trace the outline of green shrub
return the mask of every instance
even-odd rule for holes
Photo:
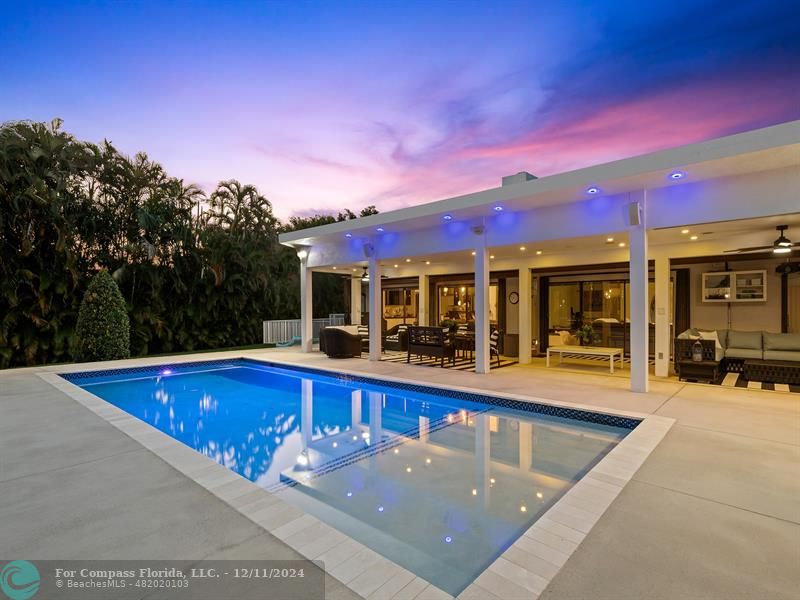
[[[93,361],[121,359],[130,357],[130,325],[125,302],[116,283],[107,271],[103,270],[96,274],[90,282],[80,306],[76,330],[76,359],[80,361]]]

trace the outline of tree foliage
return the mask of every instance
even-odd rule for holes
[[[227,347],[260,342],[262,320],[298,317],[299,311],[299,277],[295,252],[278,244],[278,233],[356,217],[347,208],[337,216],[292,217],[286,225],[274,216],[270,202],[253,186],[233,180],[221,182],[210,195],[167,174],[162,166],[143,153],[125,157],[108,142],[97,144],[80,141],[62,130],[59,119],[51,123],[13,122],[0,126],[0,368],[70,360],[77,350],[75,331],[80,304],[92,276],[106,268],[119,286],[130,321],[131,355]],[[314,282],[315,316],[344,311],[345,285],[341,276],[316,274]],[[360,215],[374,214],[374,207],[367,207]]]
[[[115,360],[130,357],[130,325],[125,302],[117,285],[106,270],[102,270],[91,279],[80,307],[76,327],[75,359],[83,361]]]

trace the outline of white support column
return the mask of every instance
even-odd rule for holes
[[[362,284],[360,276],[351,277],[351,290],[350,294],[351,298],[350,307],[350,321],[351,325],[361,325],[362,301],[361,303],[362,291]]]
[[[640,224],[629,224],[630,278],[630,316],[631,390],[637,392],[647,392],[649,388],[648,358],[649,350],[648,257],[646,222],[646,191],[642,191],[631,193],[631,202],[639,205]]]
[[[418,284],[419,288],[418,295],[418,326],[425,326],[429,325],[429,317],[428,313],[429,309],[429,275],[420,275]]]
[[[531,270],[527,267],[519,269],[519,288],[518,292],[519,298],[518,304],[519,354],[518,356],[520,364],[527,364],[531,363],[532,329],[531,319],[532,279]]]
[[[475,280],[475,372],[483,374],[490,372],[489,332],[489,308],[488,304],[489,288],[489,264],[487,250],[482,237],[480,244],[476,247],[474,264]]]
[[[301,346],[301,352],[312,352],[313,342],[313,317],[312,286],[313,272],[307,265],[307,250],[302,250],[297,253],[300,260],[300,288]]]
[[[659,377],[667,377],[669,373],[671,332],[670,327],[671,316],[669,311],[670,299],[669,291],[670,273],[670,257],[657,257],[655,261],[655,375]]]
[[[381,361],[381,321],[382,307],[381,284],[381,268],[375,256],[370,256],[368,269],[369,277],[369,361]]]

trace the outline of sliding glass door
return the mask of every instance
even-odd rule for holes
[[[387,331],[400,324],[417,325],[419,305],[419,290],[415,287],[397,287],[395,288],[386,288],[382,289],[383,301],[383,330]]]

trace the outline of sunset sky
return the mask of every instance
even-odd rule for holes
[[[500,177],[525,169],[539,176],[800,118],[800,11],[796,2],[609,1],[605,2],[495,2],[92,2],[0,1],[0,121],[61,117],[67,130],[88,141],[110,140],[125,153],[144,151],[175,175],[209,190],[222,178],[254,183],[271,200],[278,216],[355,209],[374,203],[382,211],[500,185]]]

